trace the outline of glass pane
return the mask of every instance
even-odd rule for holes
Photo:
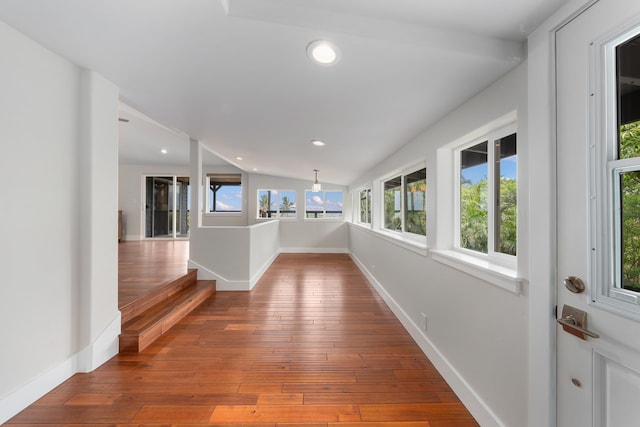
[[[325,200],[326,218],[342,218],[343,210],[343,193],[340,191],[325,191]]]
[[[495,158],[500,160],[496,164],[495,176],[499,178],[496,184],[496,202],[497,210],[495,216],[495,251],[510,255],[516,255],[517,241],[517,160],[516,133],[495,141]]]
[[[618,123],[620,131],[618,149],[618,158],[623,159],[627,158],[640,157],[640,39],[639,35],[616,47],[618,100]]]
[[[276,208],[277,208],[278,195],[276,190],[258,190],[258,218],[271,218],[276,216],[277,212]]]
[[[242,186],[235,184],[223,184],[213,185],[210,186],[210,199],[211,201],[210,212],[241,212],[242,200]]]
[[[281,217],[296,217],[296,191],[290,191],[284,190],[280,192],[279,207],[279,212]]]
[[[401,231],[402,226],[401,209],[401,195],[402,191],[401,184],[401,177],[400,176],[384,182],[384,228],[396,231]]]
[[[461,152],[460,200],[460,247],[488,254],[488,154],[487,149],[489,142],[485,141]]]
[[[406,199],[405,220],[405,231],[412,233],[426,236],[426,168],[405,176]]]
[[[324,218],[324,192],[314,192],[306,189],[305,194],[305,218]]]
[[[640,171],[633,171],[620,174],[620,198],[621,204],[620,208],[621,238],[621,253],[622,288],[630,290],[640,292]]]
[[[170,205],[173,201],[173,177],[146,177],[146,194],[145,237],[168,237],[172,232],[172,217],[170,213]]]
[[[177,186],[176,190],[177,196],[177,203],[176,216],[177,214],[176,225],[177,228],[176,233],[178,237],[187,237],[189,234],[189,217],[190,195],[189,177],[177,177]]]
[[[370,224],[371,222],[371,190],[367,189],[360,192],[360,222]]]

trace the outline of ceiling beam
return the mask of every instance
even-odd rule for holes
[[[509,63],[520,62],[524,56],[524,43],[462,32],[454,29],[447,29],[430,26],[422,26],[396,20],[380,19],[355,14],[339,13],[330,10],[307,7],[298,0],[221,0],[226,14],[231,17],[256,20],[328,32],[346,34],[389,42],[414,45],[437,51],[446,51],[459,54],[490,59]]]

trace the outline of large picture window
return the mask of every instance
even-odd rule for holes
[[[305,190],[305,219],[342,219],[343,215],[343,195],[342,191],[324,191],[314,192],[310,190]]]
[[[224,174],[212,173],[206,175],[206,186],[207,190],[206,205],[206,211],[212,213],[238,213],[242,211],[242,187],[241,174]]]
[[[517,252],[517,140],[514,126],[510,126],[492,133],[462,148],[457,152],[459,164],[459,183],[457,203],[458,207],[458,244],[460,248],[490,255],[499,254],[515,256]]]
[[[297,199],[295,190],[258,190],[258,209],[257,218],[295,218],[297,213],[296,208]]]
[[[384,228],[392,231],[403,232],[426,236],[426,167],[418,170],[392,177],[383,182]]]

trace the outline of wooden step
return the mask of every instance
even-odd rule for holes
[[[215,281],[205,280],[197,280],[174,292],[123,324],[119,342],[121,353],[138,353],[142,351],[198,306],[215,292]]]
[[[165,300],[175,294],[190,286],[194,286],[197,280],[197,269],[188,269],[188,273],[167,281],[162,285],[158,287],[143,297],[135,300],[120,308],[121,314],[121,322],[123,325],[155,305]]]

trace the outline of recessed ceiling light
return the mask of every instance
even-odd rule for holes
[[[236,156],[235,159],[240,161],[244,159],[240,156]]]
[[[159,151],[163,154],[167,154],[169,152],[164,148]]]
[[[253,168],[253,171],[258,171],[258,168]]]
[[[307,56],[314,62],[321,65],[333,65],[339,60],[339,50],[333,43],[323,40],[317,40],[310,43],[307,47]]]
[[[320,140],[311,140],[311,143],[316,146],[325,146],[326,144],[326,143]]]

